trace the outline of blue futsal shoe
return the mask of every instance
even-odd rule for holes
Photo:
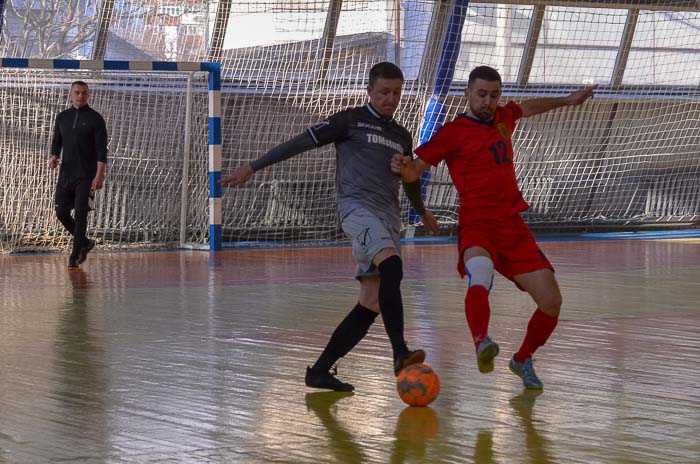
[[[476,350],[477,356],[477,362],[478,368],[481,373],[488,373],[494,370],[494,359],[499,353],[499,347],[497,343],[493,341],[490,337],[485,337],[479,344]]]
[[[531,358],[528,358],[521,363],[516,360],[514,355],[510,360],[509,367],[511,371],[522,379],[524,387],[528,389],[543,389],[543,384],[537,376],[535,372],[533,362]]]

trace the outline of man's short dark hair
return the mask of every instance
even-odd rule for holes
[[[404,77],[402,72],[400,68],[394,64],[390,62],[381,62],[374,65],[371,69],[369,75],[369,80],[368,85],[371,86],[375,83],[377,79],[381,78],[390,79],[401,79],[402,83],[404,81]]]
[[[78,81],[74,81],[71,85],[71,90],[75,85],[84,87],[89,90],[88,84],[83,81],[79,80]]]
[[[480,79],[491,82],[497,82],[502,83],[501,77],[498,71],[492,67],[486,66],[480,66],[475,68],[470,72],[468,80],[468,87],[471,88],[474,82],[478,79]]]

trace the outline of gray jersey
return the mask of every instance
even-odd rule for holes
[[[390,166],[392,156],[397,153],[412,156],[412,138],[409,132],[392,119],[385,118],[369,105],[345,110],[335,114],[308,129],[309,133],[318,147],[333,142],[336,148],[336,200],[341,220],[348,214],[358,207],[365,208],[398,228],[400,224],[399,191],[400,177],[392,172]]]

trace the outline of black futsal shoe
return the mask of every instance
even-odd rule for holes
[[[81,264],[85,262],[87,258],[88,253],[95,247],[95,241],[91,240],[88,240],[87,244],[82,247],[80,251],[78,259],[78,263]]]
[[[401,370],[405,368],[410,365],[423,363],[426,357],[426,354],[423,350],[420,349],[412,351],[409,350],[405,352],[398,355],[395,360],[394,365],[395,375],[398,376]]]
[[[305,378],[305,383],[307,387],[326,389],[337,391],[343,391],[348,392],[354,390],[354,386],[348,383],[342,382],[336,377],[337,373],[337,368],[333,367],[330,372],[326,371],[317,372],[310,367],[307,367]]]
[[[69,259],[69,264],[68,262],[67,268],[69,271],[74,270],[78,270],[79,268],[78,258],[71,256]]]

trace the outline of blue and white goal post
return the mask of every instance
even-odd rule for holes
[[[14,128],[13,134],[31,133],[41,127],[42,132],[35,135],[36,145],[25,144],[23,140],[0,140],[6,151],[25,151],[27,159],[18,162],[36,163],[37,173],[46,168],[39,164],[40,153],[46,154],[56,113],[67,107],[68,83],[83,79],[90,87],[90,104],[101,113],[107,122],[109,141],[108,175],[104,193],[100,193],[95,213],[91,219],[91,231],[106,243],[118,248],[178,245],[182,247],[220,250],[222,246],[221,176],[222,150],[221,65],[214,62],[180,62],[0,58],[0,98],[3,102],[26,98],[24,94],[34,92],[18,111],[39,115],[26,117],[22,127]],[[52,206],[48,200],[45,220],[32,215],[31,222],[10,225],[12,236],[26,244],[38,236],[39,249],[61,247],[61,240],[45,246],[52,229]],[[208,183],[203,174],[207,155],[208,146]],[[208,95],[208,118],[204,113],[205,95]],[[205,199],[208,184],[208,216]],[[26,230],[31,230],[33,235],[28,239]],[[122,192],[118,184],[126,183]]]

